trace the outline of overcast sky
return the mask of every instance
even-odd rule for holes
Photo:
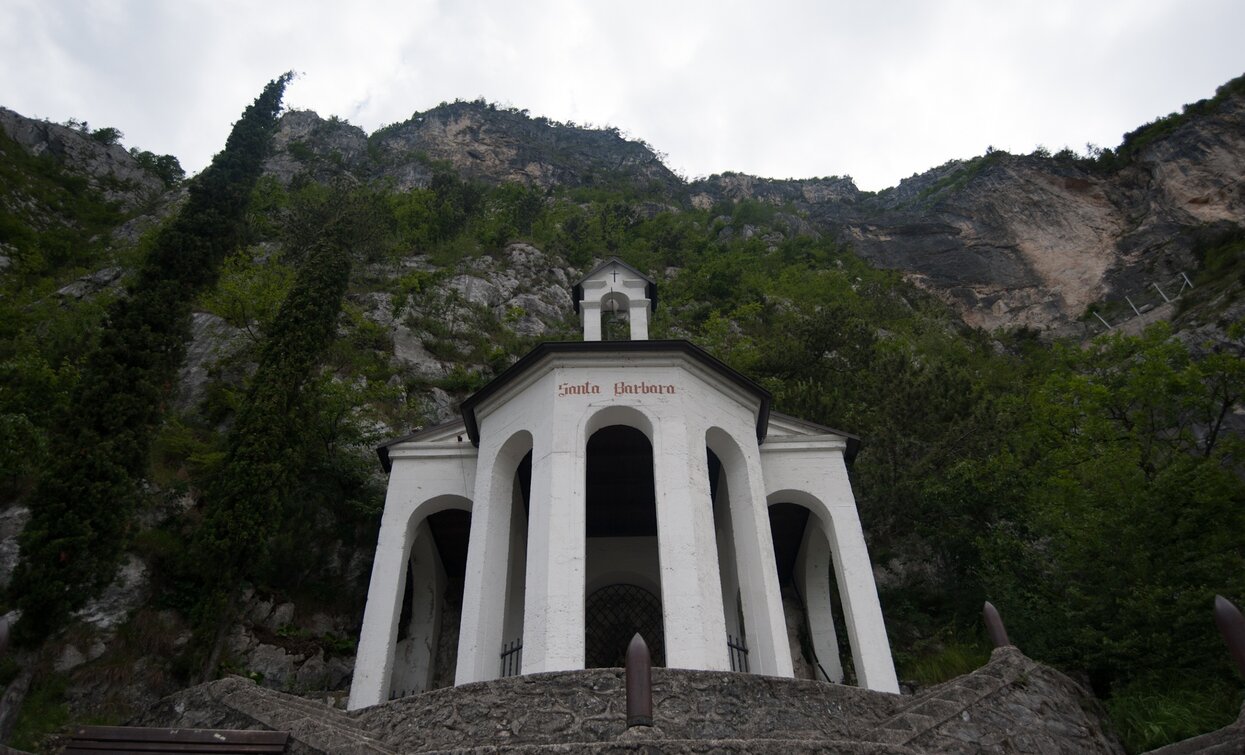
[[[954,158],[972,158],[991,146],[1014,152],[1118,144],[1124,132],[1204,97],[1245,70],[1245,3],[1241,0],[1045,0],[1021,3],[1004,0],[741,2],[503,0],[496,2],[413,0],[344,3],[315,0],[0,0],[0,106],[58,122],[72,117],[123,130],[126,145],[176,155],[189,172],[199,171],[223,145],[231,124],[267,81],[289,68],[301,74],[287,91],[286,105],[344,118],[370,131],[447,100],[483,98],[558,120],[614,126],[667,154],[667,165],[689,177],[731,170],[771,177],[851,175],[862,189],[876,190]]]

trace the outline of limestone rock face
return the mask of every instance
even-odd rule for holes
[[[118,202],[124,211],[132,210],[162,194],[167,188],[159,178],[143,169],[124,147],[117,145],[106,145],[74,129],[44,121],[26,117],[0,106],[0,129],[21,146],[36,155],[48,154],[60,157],[70,169],[86,177],[93,187],[102,191],[107,200]]]
[[[798,211],[773,219],[784,235],[830,235],[848,243],[873,264],[897,270],[956,307],[968,324],[988,328],[1027,326],[1059,335],[1084,335],[1086,327],[1078,322],[1092,303],[1147,289],[1152,283],[1195,268],[1192,249],[1196,232],[1206,224],[1245,225],[1245,98],[1237,94],[1149,143],[1123,169],[1097,169],[1076,160],[1001,153],[938,166],[879,193],[860,191],[849,177],[774,180],[730,172],[687,184],[669,171],[647,145],[625,139],[615,130],[594,130],[559,124],[481,102],[444,104],[368,136],[355,127],[302,111],[285,115],[268,171],[285,182],[301,171],[320,178],[343,169],[361,179],[387,179],[400,190],[429,186],[437,162],[467,178],[540,187],[593,185],[606,175],[654,188],[700,209],[743,200],[793,205]],[[540,335],[536,320],[518,318],[516,333]],[[645,214],[669,207],[650,202],[634,209]],[[473,299],[494,301],[497,292],[472,291]],[[724,235],[743,235],[746,229],[726,226]]]
[[[267,171],[285,183],[304,170],[320,176],[344,169],[360,178],[390,180],[399,191],[427,187],[433,175],[433,163],[445,164],[462,177],[496,183],[510,181],[545,188],[557,185],[584,185],[609,175],[622,176],[640,185],[658,185],[675,191],[681,182],[646,144],[626,139],[615,129],[596,130],[554,123],[542,118],[530,118],[525,112],[477,102],[458,102],[413,115],[408,121],[386,127],[369,137],[360,129],[339,120],[325,120],[309,111],[291,111],[283,116]]]
[[[1028,326],[1060,335],[1081,335],[1084,328],[1076,323],[1091,303],[1136,293],[1197,266],[1191,252],[1197,232],[1206,225],[1245,226],[1245,96],[1229,96],[1214,112],[1189,119],[1141,149],[1132,163],[1117,171],[1098,170],[1072,160],[996,153],[969,161],[953,161],[902,181],[898,186],[876,193],[858,191],[849,178],[776,180],[733,174],[711,177],[688,186],[694,206],[707,209],[717,201],[750,199],[770,203],[794,203],[813,227],[847,242],[871,263],[903,272],[909,279],[954,305],[967,323],[985,328]]]
[[[553,123],[541,118],[533,119],[524,112],[478,103],[455,102],[413,115],[410,120],[384,129],[373,137],[383,172],[397,179],[400,188],[405,184],[420,185],[420,172],[394,168],[411,164],[410,155],[421,154],[431,161],[447,161],[461,176],[492,181],[514,181],[535,186],[580,185],[591,181],[594,174],[621,173],[631,176],[638,183],[654,182],[675,187],[679,180],[646,145],[624,139],[616,130],[591,130]]]
[[[272,155],[265,164],[265,172],[287,186],[299,173],[308,173],[317,179],[325,179],[342,170],[356,173],[366,173],[368,159],[367,136],[360,128],[336,119],[325,120],[312,111],[289,111],[283,115],[273,139]]]

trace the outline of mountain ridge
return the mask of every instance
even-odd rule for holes
[[[1245,226],[1245,89],[1238,79],[1224,86],[1216,99],[1193,104],[1189,117],[1172,116],[1132,132],[1118,154],[1108,150],[1095,161],[1069,153],[1014,155],[998,151],[932,168],[881,192],[861,192],[849,177],[774,179],[727,172],[688,182],[667,169],[647,143],[626,140],[616,129],[594,130],[554,122],[477,101],[442,105],[367,135],[361,129],[302,110],[285,115],[269,170],[287,182],[300,170],[353,169],[363,178],[392,180],[398,190],[427,187],[438,164],[468,178],[494,183],[517,182],[540,188],[622,186],[657,194],[673,205],[701,208],[749,200],[793,206],[817,231],[849,244],[870,264],[897,271],[954,307],[968,324],[988,329],[1027,327],[1062,336],[1084,336],[1094,331],[1083,324],[1096,304],[1143,290],[1196,267],[1193,248],[1208,229]],[[1147,139],[1147,127],[1163,132]]]

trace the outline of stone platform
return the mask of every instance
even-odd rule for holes
[[[219,680],[172,695],[134,721],[131,725],[291,730],[291,753],[554,752],[631,753],[771,752],[916,753],[978,752],[1122,753],[1120,745],[1105,732],[1101,714],[1091,696],[1065,676],[1009,648],[996,649],[989,663],[976,671],[908,697],[838,685],[733,673],[654,668],[654,727],[625,728],[625,698],[622,669],[600,669],[530,675],[437,690],[349,713],[319,703],[262,688],[238,677]]]

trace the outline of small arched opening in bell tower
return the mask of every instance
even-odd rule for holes
[[[600,316],[601,324],[601,341],[620,341],[631,340],[630,301],[626,295],[617,291],[610,291],[601,301],[601,312]]]

